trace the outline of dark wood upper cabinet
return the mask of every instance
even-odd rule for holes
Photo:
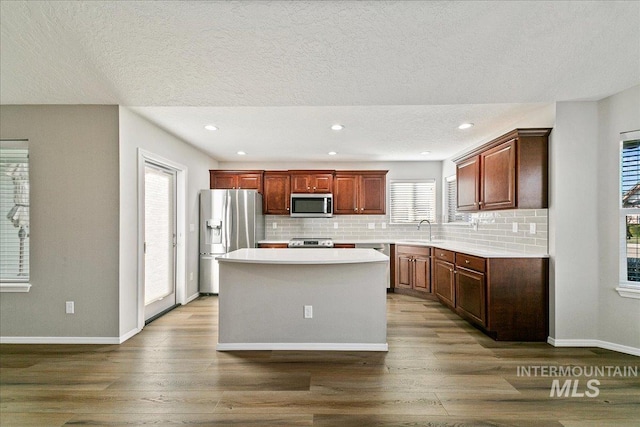
[[[264,189],[263,200],[263,208],[264,214],[279,215],[288,215],[290,212],[289,202],[290,204],[290,176],[288,171],[265,171],[263,178],[263,185]]]
[[[386,205],[386,175],[388,171],[337,171],[335,175],[334,188],[334,214],[384,214]]]
[[[480,198],[480,163],[479,156],[475,156],[457,164],[457,211],[474,211],[478,210]]]
[[[516,179],[515,175],[516,157],[515,153],[516,149],[516,144],[515,140],[510,140],[499,145],[480,154],[480,208],[490,210],[516,208],[516,202],[515,195],[516,189]]]
[[[262,193],[263,189],[262,183],[263,171],[238,171],[216,170],[210,170],[210,189],[252,189]]]
[[[551,129],[545,128],[534,129],[517,129],[491,141],[456,159],[458,211],[490,210],[519,208],[528,209],[548,208],[548,139]]]
[[[333,183],[334,171],[299,170],[301,171],[289,171],[291,182],[291,193],[333,193]]]

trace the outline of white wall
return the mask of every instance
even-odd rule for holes
[[[184,227],[186,234],[178,243],[186,246],[186,268],[183,279],[186,283],[186,299],[198,294],[199,228],[199,190],[209,188],[209,170],[219,167],[216,161],[187,143],[155,126],[127,108],[120,107],[120,328],[120,336],[127,334],[137,328],[138,234],[138,193],[137,189],[138,171],[138,148],[187,167],[188,171],[187,176],[186,215]],[[194,231],[189,231],[192,223],[195,227]],[[193,272],[193,280],[188,279]]]
[[[31,197],[30,220],[30,267],[32,288],[29,293],[0,293],[0,336],[4,338],[16,337],[31,338],[31,342],[79,342],[93,338],[118,337],[118,218],[119,212],[118,183],[118,106],[51,106],[0,106],[0,137],[4,139],[28,139],[30,148],[30,181]],[[65,301],[75,301],[75,315],[65,314]]]
[[[550,139],[550,166],[549,243],[551,259],[550,286],[551,303],[550,312],[552,329],[549,335],[556,340],[596,340],[598,325],[598,223],[597,216],[598,196],[597,192],[598,182],[597,174],[598,164],[598,115],[596,102],[560,102],[556,108],[556,124]]]
[[[598,166],[597,174],[598,180],[598,198],[597,213],[598,217],[599,279],[598,297],[599,307],[599,315],[598,334],[599,340],[640,349],[640,300],[620,297],[614,290],[618,283],[619,245],[618,219],[619,208],[619,144],[621,132],[640,129],[640,85],[600,101],[599,104],[599,127]]]
[[[618,285],[619,245],[618,219],[619,199],[619,133],[640,128],[640,85],[620,93],[596,102],[565,102],[557,104],[556,126],[552,134],[551,163],[550,249],[553,269],[551,273],[553,309],[551,336],[556,345],[575,345],[598,346],[640,355],[640,300],[620,297],[614,289]]]

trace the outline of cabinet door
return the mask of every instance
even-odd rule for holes
[[[346,175],[336,174],[335,180],[334,203],[334,214],[354,214],[358,213],[358,205],[357,194],[358,180],[356,175]]]
[[[261,193],[263,192],[262,183],[262,174],[248,173],[250,174],[237,174],[237,188],[242,189],[252,189],[256,190]]]
[[[359,201],[358,203],[360,211],[359,213],[366,214],[385,214],[386,196],[385,198],[386,176],[384,175],[361,175],[359,182]]]
[[[412,261],[412,257],[404,254],[398,254],[396,258],[396,270],[397,272],[396,287],[410,289],[412,280],[412,268],[413,264]]]
[[[333,189],[333,174],[317,174],[316,175],[312,175],[310,180],[311,184],[311,192],[318,193],[332,193]]]
[[[307,193],[312,192],[311,183],[311,176],[307,174],[291,174],[291,193]]]
[[[275,173],[265,173],[264,178],[264,213],[274,215],[287,215],[291,212],[289,210],[290,196],[290,178],[288,173],[277,174]]]
[[[464,268],[458,268],[456,275],[456,311],[463,316],[483,326],[486,326],[486,304],[485,277],[483,273],[478,272]]]
[[[235,189],[237,186],[237,176],[234,174],[219,174],[211,173],[210,180],[210,189]]]
[[[433,272],[434,286],[435,293],[442,302],[454,309],[456,302],[454,275],[454,264],[440,260],[434,260]]]
[[[516,186],[515,168],[516,158],[515,152],[516,148],[516,140],[512,139],[480,154],[481,180],[481,192],[480,203],[481,209],[502,209],[515,208],[516,204],[516,198],[515,194]]]
[[[479,176],[480,172],[479,163],[479,157],[476,156],[457,165],[456,169],[457,201],[457,211],[475,211],[479,210],[480,188]]]
[[[259,243],[258,246],[259,248],[263,248],[278,249],[288,248],[288,244],[284,243]]]
[[[413,261],[414,269],[414,280],[413,285],[414,289],[420,291],[429,293],[431,290],[431,283],[430,276],[431,278],[430,260],[429,258],[419,257],[415,257]]]

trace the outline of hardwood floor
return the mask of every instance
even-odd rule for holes
[[[199,425],[270,426],[448,426],[472,425],[493,426],[637,426],[640,418],[640,376],[561,377],[561,386],[565,379],[579,380],[578,394],[590,390],[585,385],[590,378],[599,380],[597,397],[549,397],[554,377],[518,375],[522,367],[549,366],[598,367],[607,366],[639,368],[640,358],[604,350],[589,348],[556,348],[540,343],[509,343],[493,341],[436,302],[395,294],[388,294],[388,353],[364,352],[216,352],[217,330],[217,297],[203,297],[156,320],[123,345],[0,345],[0,426],[107,425],[111,426],[192,424]]]

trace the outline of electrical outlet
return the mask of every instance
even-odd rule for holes
[[[66,314],[74,314],[75,310],[74,303],[74,301],[66,301],[65,306],[66,310]]]
[[[193,281],[194,276],[193,273],[194,272],[190,272],[189,276],[189,280],[192,281]]]
[[[529,226],[529,233],[532,234],[536,234],[536,223],[530,223]]]
[[[381,222],[381,227],[382,229],[386,229],[386,226],[387,224],[383,222],[382,224]]]
[[[277,229],[277,224],[275,221],[273,224],[272,222],[272,227],[273,229]]]
[[[336,229],[338,229],[339,226],[337,222],[334,222],[333,224],[333,228]]]
[[[304,318],[307,319],[311,319],[313,316],[313,310],[311,305],[305,305],[304,308]]]
[[[189,227],[190,232],[195,232],[195,224],[190,224]]]
[[[518,223],[514,222],[512,224],[512,231],[515,233],[519,232],[518,231]]]
[[[375,229],[375,223],[368,223],[368,229]]]

